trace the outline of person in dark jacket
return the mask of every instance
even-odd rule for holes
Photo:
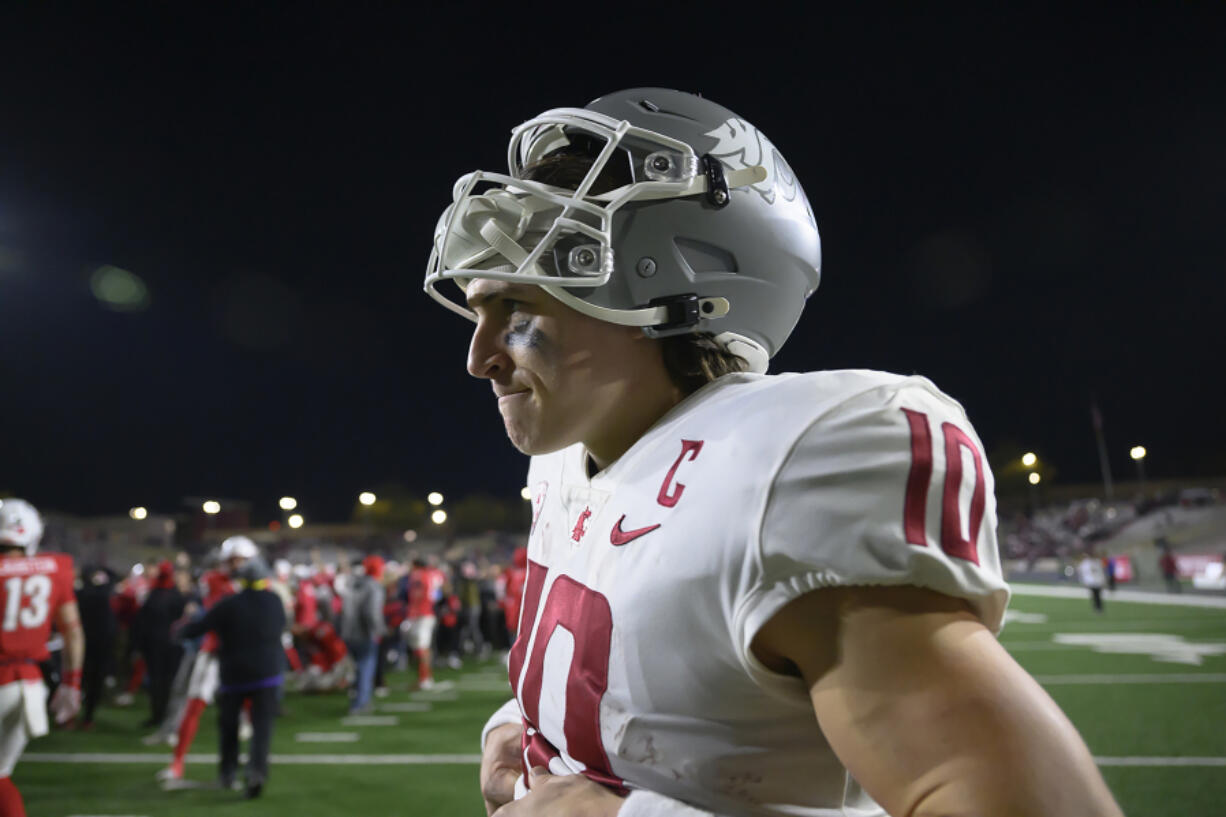
[[[238,759],[238,740],[239,717],[244,701],[251,700],[252,731],[245,789],[247,798],[258,797],[268,777],[268,759],[278,691],[283,679],[283,658],[281,634],[286,625],[284,606],[279,596],[268,588],[270,572],[262,558],[254,557],[238,568],[237,576],[242,588],[240,592],[218,602],[201,618],[185,626],[178,635],[185,639],[197,637],[208,631],[216,632],[220,642],[218,652],[220,675],[218,702],[220,745],[219,779],[224,788],[233,787]]]
[[[161,723],[166,714],[172,681],[183,653],[182,647],[173,640],[171,634],[172,625],[184,614],[186,599],[176,586],[173,565],[168,559],[158,564],[152,588],[140,609],[133,626],[133,636],[141,654],[145,657],[149,684],[151,716],[144,726],[155,726]]]
[[[95,710],[102,696],[106,676],[111,672],[118,629],[118,620],[112,608],[112,600],[117,578],[115,573],[102,566],[87,566],[81,573],[81,586],[76,592],[85,638],[85,653],[82,682],[83,704],[80,719],[80,729],[90,729],[93,724]]]

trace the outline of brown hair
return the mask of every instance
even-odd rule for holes
[[[696,332],[661,338],[660,343],[665,367],[674,385],[687,395],[723,375],[748,370],[748,364],[745,359],[726,350],[714,340],[711,332]],[[568,145],[550,152],[537,161],[523,168],[520,178],[573,190],[584,180],[601,146],[592,140],[577,140]],[[615,157],[602,168],[589,193],[597,195],[631,183],[633,179],[628,163]]]

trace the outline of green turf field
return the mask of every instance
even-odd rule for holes
[[[389,817],[396,815],[479,815],[484,813],[477,790],[478,734],[485,717],[509,695],[499,665],[491,662],[456,672],[441,670],[438,677],[455,685],[449,693],[408,693],[409,676],[393,674],[393,694],[377,702],[380,716],[398,719],[394,725],[342,725],[346,701],[340,696],[288,695],[286,715],[277,722],[270,782],[263,797],[252,802],[214,788],[216,732],[212,709],[203,719],[186,776],[200,788],[164,791],[153,779],[171,749],[141,745],[137,724],[147,716],[147,707],[100,709],[94,733],[56,732],[31,744],[14,775],[32,817],[102,815],[271,817],[275,815]],[[1129,817],[1200,817],[1226,812],[1226,609],[1130,603],[1108,598],[1104,614],[1093,614],[1087,599],[1015,595],[1002,640],[1023,666],[1033,673],[1078,726]],[[350,742],[300,742],[297,735],[341,732],[358,736]],[[102,755],[69,760],[68,754]]]

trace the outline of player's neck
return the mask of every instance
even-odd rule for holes
[[[643,388],[632,393],[635,397],[622,400],[600,426],[587,435],[583,441],[589,455],[589,476],[593,476],[617,460],[643,436],[666,414],[685,397],[682,391],[669,381],[665,373],[665,380],[656,383],[642,384]]]

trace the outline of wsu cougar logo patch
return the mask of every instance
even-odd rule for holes
[[[768,172],[764,181],[752,185],[752,189],[769,204],[775,204],[776,195],[780,195],[787,201],[795,200],[799,192],[795,174],[770,141],[752,126],[740,118],[731,118],[719,127],[705,134],[718,141],[710,153],[734,170],[761,165]]]

